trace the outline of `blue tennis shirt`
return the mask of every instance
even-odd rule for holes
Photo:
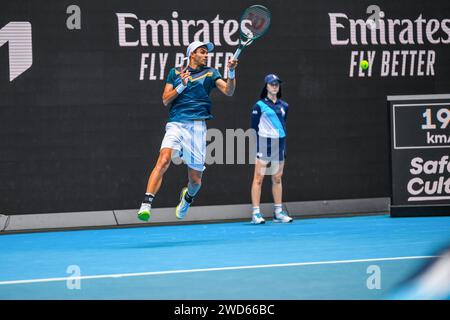
[[[188,67],[190,74],[190,79],[185,90],[171,103],[168,122],[192,120],[205,120],[212,119],[211,110],[211,100],[209,96],[212,89],[216,87],[215,80],[222,78],[222,77],[218,70],[210,67],[202,67],[195,69]],[[166,83],[170,83],[175,88],[181,83],[180,68],[172,68],[167,76]]]
[[[257,134],[262,137],[271,138],[282,138],[286,137],[286,123],[288,111],[288,104],[284,101],[279,98],[275,104],[269,98],[265,98],[260,100],[253,106],[252,111],[252,128],[256,130]]]

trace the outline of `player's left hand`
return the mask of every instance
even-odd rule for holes
[[[236,59],[230,59],[227,64],[227,68],[230,70],[232,70],[236,68],[238,64],[238,60]]]

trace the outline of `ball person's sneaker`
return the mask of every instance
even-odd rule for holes
[[[261,214],[259,213],[254,213],[256,214],[252,214],[252,219],[251,223],[254,224],[264,224],[265,222],[265,221]]]
[[[182,219],[184,219],[187,213],[190,206],[190,202],[189,204],[185,199],[185,196],[188,191],[188,187],[184,187],[181,192],[180,195],[180,201],[176,208],[176,217],[181,220]]]
[[[139,219],[143,221],[147,221],[150,219],[151,213],[151,205],[148,203],[142,203],[141,207],[137,215],[138,219]]]
[[[274,213],[273,216],[273,222],[278,223],[289,223],[293,221],[293,219],[292,218],[288,216],[287,212],[283,211],[279,212],[281,213]]]

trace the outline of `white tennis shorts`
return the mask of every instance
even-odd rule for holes
[[[198,171],[204,171],[206,167],[204,166],[206,157],[206,134],[207,130],[205,120],[191,120],[193,121],[173,122],[168,122],[166,125],[166,132],[161,145],[161,148],[170,148],[179,153],[175,155],[180,157],[187,166]]]

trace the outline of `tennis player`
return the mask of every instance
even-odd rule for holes
[[[271,163],[272,192],[274,203],[273,222],[289,223],[294,220],[283,210],[282,201],[282,179],[283,171],[286,155],[285,149],[286,145],[286,122],[288,111],[288,104],[281,99],[282,94],[281,89],[281,80],[276,74],[270,74],[265,77],[265,83],[260,96],[261,99],[255,104],[252,110],[252,127],[257,133],[257,150],[253,182],[252,181],[251,193],[253,209],[252,218],[252,223],[257,224],[262,224],[266,222],[260,211],[260,200],[263,180],[266,174],[268,164]]]
[[[205,169],[206,139],[206,120],[211,119],[211,101],[209,95],[212,89],[217,88],[225,95],[232,96],[236,88],[235,71],[237,60],[231,59],[227,62],[228,74],[228,79],[224,81],[218,70],[207,66],[208,55],[214,48],[214,44],[195,41],[188,46],[186,57],[189,61],[187,67],[172,68],[167,77],[162,99],[165,106],[170,106],[168,123],[166,125],[166,132],[162,142],[157,162],[150,175],[148,182],[145,196],[137,215],[140,220],[146,221],[150,220],[152,203],[161,185],[164,175],[170,164],[173,155],[181,157],[188,168],[188,185],[181,190],[179,203],[175,211],[177,219],[183,219],[186,215],[190,206],[201,187],[202,175]]]

